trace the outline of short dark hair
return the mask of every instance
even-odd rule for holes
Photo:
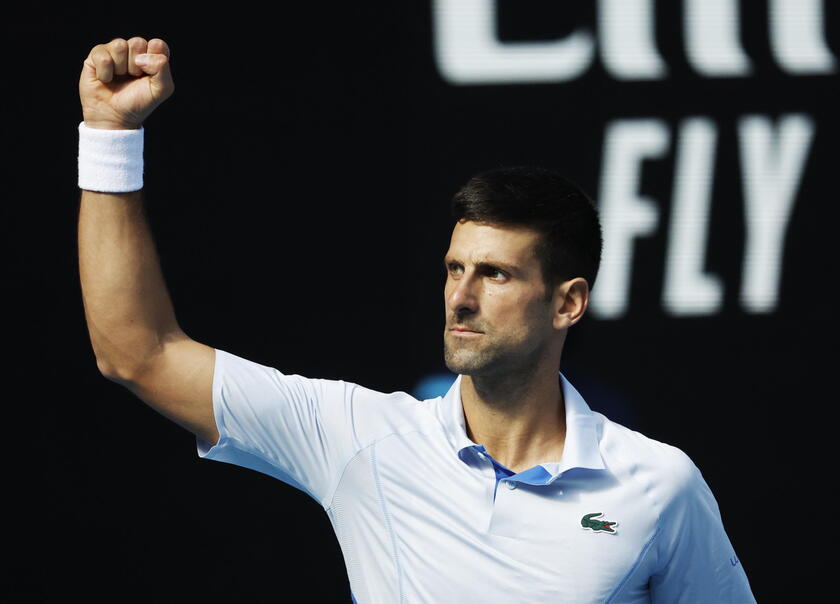
[[[591,288],[594,284],[599,268],[602,246],[602,231],[597,211],[591,199],[581,188],[554,170],[536,166],[515,166],[495,168],[476,174],[453,196],[451,207],[453,217],[458,221],[464,220],[480,223],[523,226],[531,228],[541,233],[542,237],[534,252],[541,265],[548,296],[557,284],[576,277],[583,277]]]

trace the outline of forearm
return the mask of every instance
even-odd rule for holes
[[[184,336],[177,324],[172,302],[164,281],[158,257],[143,207],[141,191],[115,194],[82,191],[78,227],[79,268],[86,321],[99,368],[107,377],[129,381],[142,374],[167,343]]]

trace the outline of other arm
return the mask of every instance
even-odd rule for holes
[[[744,569],[733,548],[724,528],[718,504],[699,470],[687,456],[681,452],[671,470],[675,489],[663,513],[663,528],[656,542],[660,569],[650,578],[651,598],[652,603],[721,604],[756,604]]]
[[[78,228],[80,276],[86,319],[98,367],[107,378],[122,384],[159,412],[210,443],[218,442],[218,432],[213,414],[212,391],[215,350],[188,337],[178,325],[143,208],[141,192],[101,192],[82,190]],[[79,84],[85,124],[89,128],[116,130],[138,129],[154,108],[169,96],[174,89],[168,63],[169,49],[163,40],[133,38],[127,41],[119,39],[95,47],[85,61]],[[135,60],[138,54],[149,58],[145,65]]]

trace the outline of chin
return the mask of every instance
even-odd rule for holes
[[[462,350],[453,350],[449,347],[445,347],[444,356],[444,360],[447,367],[451,372],[462,375],[477,375],[492,369],[493,364],[493,359],[474,351]]]

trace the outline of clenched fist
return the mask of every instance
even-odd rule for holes
[[[137,129],[154,109],[174,92],[174,85],[169,64],[170,47],[162,40],[156,38],[148,41],[138,36],[128,40],[117,38],[108,43],[95,46],[85,60],[80,77],[79,86],[84,122],[89,128],[108,129]]]

